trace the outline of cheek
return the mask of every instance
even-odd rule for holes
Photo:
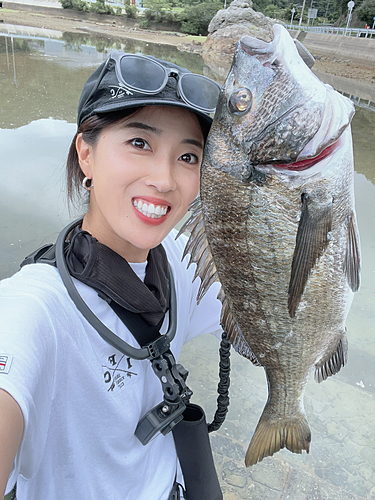
[[[185,184],[188,201],[189,204],[196,198],[199,193],[200,183],[200,169],[198,169],[190,172],[189,173],[188,179],[186,179]]]

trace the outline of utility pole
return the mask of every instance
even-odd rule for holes
[[[290,29],[292,29],[293,18],[294,16],[295,10],[294,6],[291,11],[291,15],[292,13],[291,18]]]
[[[325,15],[324,22],[326,25],[328,10],[330,2],[330,0],[328,0],[327,3],[327,4]]]
[[[301,28],[302,21],[304,9],[305,7],[306,0],[304,0],[303,3],[302,10],[300,16],[299,24],[299,28]]]

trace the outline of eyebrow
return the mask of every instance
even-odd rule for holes
[[[134,128],[144,130],[155,133],[155,134],[159,135],[163,132],[162,130],[144,123],[140,122],[131,122],[124,125],[124,128]],[[189,144],[197,146],[199,148],[204,149],[204,145],[201,141],[193,139],[185,139],[181,141],[181,144]]]
[[[189,144],[194,145],[202,149],[204,148],[204,146],[202,142],[194,139],[185,139],[181,141],[181,144]]]
[[[131,122],[124,125],[124,128],[135,128],[152,132],[158,135],[162,134],[162,130],[144,123],[140,122]]]

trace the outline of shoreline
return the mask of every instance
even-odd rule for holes
[[[128,38],[152,43],[172,45],[183,51],[201,53],[203,44],[207,37],[189,35],[173,31],[163,31],[138,28],[136,21],[119,16],[102,15],[90,13],[84,13],[72,10],[15,3],[11,2],[3,2],[3,7],[0,11],[0,23],[14,25],[48,29],[56,31],[86,34],[117,38]],[[316,59],[314,69],[318,72],[344,78],[353,83],[358,82],[366,83],[369,88],[375,92],[375,68],[356,61],[350,56],[345,60],[339,60],[335,55],[329,56],[326,51],[324,54],[313,53]]]

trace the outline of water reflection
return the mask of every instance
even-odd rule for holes
[[[264,372],[236,354],[232,354],[231,404],[227,420],[222,429],[212,437],[215,458],[227,500],[243,499],[354,500],[375,498],[375,433],[375,349],[374,320],[375,234],[374,230],[375,198],[375,113],[368,109],[358,108],[353,123],[358,218],[363,250],[362,288],[356,296],[347,323],[349,334],[349,363],[339,374],[320,385],[309,381],[305,399],[305,406],[313,433],[311,454],[299,456],[283,451],[248,470],[243,467],[244,454],[268,394]],[[68,148],[75,129],[76,108],[83,83],[94,68],[113,49],[148,53],[190,68],[194,72],[206,74],[210,71],[199,56],[180,52],[176,49],[132,40],[125,43],[81,35],[64,34],[64,40],[35,39],[29,40],[18,38],[11,39],[0,36],[0,89],[2,102],[0,114],[0,148],[1,152],[0,189],[0,278],[12,275],[25,255],[44,243],[54,241],[58,232],[69,219],[78,214],[69,214],[65,201],[64,182],[64,164]],[[194,367],[188,380],[195,393],[194,401],[202,404],[210,415],[214,413],[217,376],[217,340],[209,337],[199,339],[185,347],[182,360],[186,367]]]

